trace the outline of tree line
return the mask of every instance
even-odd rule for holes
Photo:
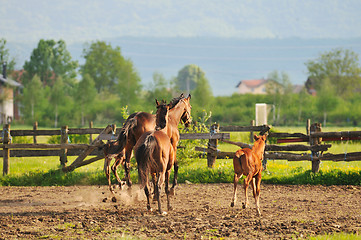
[[[23,86],[21,94],[16,99],[21,107],[21,115],[20,123],[31,124],[38,120],[39,126],[58,127],[62,125],[77,126],[87,126],[89,121],[93,121],[95,125],[103,125],[111,123],[121,124],[127,115],[136,111],[154,112],[154,99],[164,99],[168,101],[182,92],[192,94],[192,116],[195,121],[204,121],[217,122],[223,124],[235,124],[248,125],[255,116],[255,103],[267,103],[269,107],[269,123],[275,125],[303,125],[307,118],[324,123],[357,125],[361,114],[361,100],[360,96],[361,86],[361,70],[358,55],[351,50],[346,49],[334,49],[321,54],[317,59],[310,60],[305,63],[309,77],[302,91],[293,94],[291,81],[287,73],[275,70],[269,74],[268,78],[270,83],[267,88],[267,94],[261,95],[244,94],[246,95],[234,94],[230,96],[214,96],[205,72],[198,65],[190,64],[181,68],[176,76],[167,80],[161,72],[153,73],[153,80],[150,84],[144,85],[131,59],[127,59],[122,55],[121,48],[102,41],[96,41],[84,45],[82,57],[86,61],[81,65],[72,59],[64,41],[47,40],[41,39],[36,48],[32,52],[29,60],[24,62],[22,70],[15,70],[16,60],[11,57],[7,48],[5,39],[0,39],[0,62],[7,62],[7,67],[9,74],[12,78],[21,82]],[[311,91],[317,93],[312,95]]]

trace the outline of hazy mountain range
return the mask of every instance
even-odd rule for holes
[[[223,1],[197,0],[174,1],[168,0],[132,0],[80,0],[76,1],[66,0],[59,1],[37,0],[0,0],[0,38],[5,38],[12,55],[16,57],[19,68],[27,60],[40,39],[64,39],[74,59],[83,61],[81,55],[84,43],[96,40],[105,40],[115,46],[120,46],[125,57],[132,59],[141,76],[145,86],[150,82],[155,71],[162,73],[168,78],[175,76],[182,67],[188,64],[197,64],[205,71],[215,95],[226,95],[234,93],[236,84],[241,80],[266,77],[273,70],[284,71],[289,74],[293,83],[302,84],[307,77],[306,61],[317,58],[319,53],[340,47],[351,49],[361,55],[361,0],[306,0],[302,1],[292,0],[241,0],[227,0]]]

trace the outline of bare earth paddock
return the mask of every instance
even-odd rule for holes
[[[164,216],[160,216],[156,211],[147,212],[144,193],[139,191],[139,185],[134,185],[131,190],[125,189],[117,192],[118,202],[113,203],[107,186],[36,187],[0,187],[0,239],[25,238],[108,239],[114,239],[124,236],[136,236],[142,239],[207,239],[212,238],[239,239],[270,239],[300,237],[305,237],[327,233],[340,232],[361,232],[361,186],[297,186],[271,185],[261,184],[261,217],[256,216],[252,194],[249,190],[250,208],[243,210],[241,202],[244,198],[242,187],[238,192],[238,203],[234,208],[230,207],[233,188],[232,184],[180,184],[172,201],[174,209]],[[166,207],[164,193],[162,193],[163,206]],[[158,208],[153,204],[153,210]]]

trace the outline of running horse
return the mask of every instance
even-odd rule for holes
[[[252,181],[253,194],[255,199],[257,215],[261,215],[259,203],[260,188],[261,178],[261,174],[263,169],[262,162],[264,154],[265,147],[266,135],[258,136],[254,135],[255,142],[252,149],[248,148],[244,148],[237,151],[233,159],[234,172],[234,192],[231,204],[231,207],[233,207],[235,203],[237,198],[236,194],[237,190],[237,185],[239,180],[242,175],[247,176],[244,180],[245,201],[243,205],[244,210],[248,205],[248,199],[247,190],[251,181]]]
[[[160,196],[160,191],[161,187],[165,182],[165,192],[167,196],[167,201],[168,211],[172,209],[170,202],[169,180],[171,169],[175,161],[175,153],[170,138],[167,133],[167,126],[169,123],[168,113],[169,109],[169,105],[166,105],[164,101],[160,104],[156,101],[157,105],[156,124],[155,130],[146,132],[139,138],[134,148],[135,156],[138,167],[138,175],[141,188],[144,188],[144,191],[147,198],[147,210],[152,211],[150,203],[151,194],[150,192],[149,175],[151,175],[154,185],[154,195],[155,199],[158,203],[158,210],[160,214],[165,214],[167,213],[162,211]]]
[[[114,191],[111,185],[110,174],[110,163],[113,157],[115,161],[111,168],[112,171],[115,175],[120,188],[121,188],[121,181],[117,173],[117,169],[121,163],[124,165],[125,173],[125,179],[129,188],[132,184],[129,173],[130,171],[130,161],[134,146],[142,134],[148,131],[154,130],[156,123],[156,119],[155,115],[145,112],[138,112],[130,115],[125,122],[117,139],[115,142],[108,142],[103,148],[105,159],[105,165],[104,167],[106,174],[110,190],[114,195]],[[191,122],[191,107],[190,103],[191,95],[184,97],[183,93],[178,97],[173,99],[169,104],[169,108],[167,130],[167,134],[170,138],[175,154],[180,137],[178,127],[179,122],[182,120],[187,128]],[[177,160],[175,160],[174,167],[174,174],[173,185],[171,191],[174,195],[174,189],[177,184],[178,166]]]

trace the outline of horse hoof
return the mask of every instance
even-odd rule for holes
[[[115,196],[112,197],[112,202],[117,202],[117,200]]]
[[[246,209],[247,205],[243,203],[242,204],[242,208],[245,209]]]
[[[235,203],[234,205],[234,202],[231,202],[231,207],[234,207]]]
[[[166,216],[167,214],[167,212],[162,212],[161,214],[162,216]]]
[[[175,195],[175,189],[173,188],[171,188],[169,192],[170,195],[173,196]]]

